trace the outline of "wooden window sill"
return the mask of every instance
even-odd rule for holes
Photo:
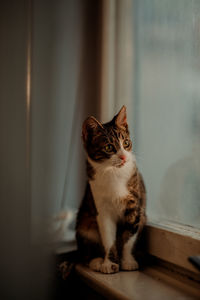
[[[131,299],[138,300],[142,300],[146,299],[151,300],[175,300],[179,299],[183,300],[194,299],[199,299],[200,294],[198,288],[189,286],[184,283],[186,282],[181,282],[164,273],[158,269],[151,268],[147,268],[142,271],[126,272],[121,272],[114,274],[102,274],[91,270],[80,264],[76,266],[76,273],[85,284],[98,293],[104,297],[110,299],[130,300]]]
[[[143,265],[143,270],[132,272],[120,272],[115,274],[107,275],[92,271],[87,267],[80,264],[76,266],[76,273],[83,282],[92,290],[104,297],[110,299],[159,300],[176,300],[200,299],[200,276],[199,271],[192,266],[188,261],[188,257],[193,254],[198,254],[200,247],[200,230],[171,223],[148,223],[145,227],[142,235],[139,247],[142,251],[144,255],[141,261]]]
[[[171,263],[191,272],[199,276],[199,271],[188,261],[188,257],[194,255],[198,255],[200,250],[200,229],[188,226],[184,226],[179,224],[166,222],[158,223],[149,222],[145,227],[142,235],[143,249],[145,252],[169,263]]]

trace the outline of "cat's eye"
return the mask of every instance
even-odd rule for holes
[[[131,142],[127,139],[123,141],[125,142],[123,143],[124,145],[124,147],[129,147],[130,143]]]
[[[113,150],[113,146],[110,144],[106,145],[105,148],[106,152],[112,152]]]

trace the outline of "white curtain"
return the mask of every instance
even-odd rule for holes
[[[82,198],[86,182],[84,153],[81,138],[81,126],[83,121],[87,116],[92,114],[104,121],[111,119],[124,103],[131,115],[133,67],[131,1],[90,1],[34,1],[33,24],[32,59],[32,131],[31,182],[33,234],[37,236],[41,231],[41,224],[46,216],[56,216],[56,221],[60,221],[62,230],[68,216],[65,212],[77,209]]]

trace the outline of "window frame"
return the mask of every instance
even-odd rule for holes
[[[190,263],[188,259],[190,256],[199,255],[200,253],[200,229],[189,226],[179,224],[175,223],[162,221],[158,222],[153,221],[149,221],[146,225],[143,232],[142,236],[143,246],[143,251],[148,254],[159,259],[160,260],[168,263],[172,266],[177,266],[184,270],[191,272],[195,275],[193,276],[199,275],[199,271]]]

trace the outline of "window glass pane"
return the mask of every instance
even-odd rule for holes
[[[150,218],[162,218],[193,226],[200,227],[200,0],[191,1],[185,0],[135,0],[134,5],[135,30],[134,35],[135,59],[135,75],[136,79],[135,90],[135,111],[136,159],[139,153],[138,162],[145,179],[148,195],[147,212]]]

